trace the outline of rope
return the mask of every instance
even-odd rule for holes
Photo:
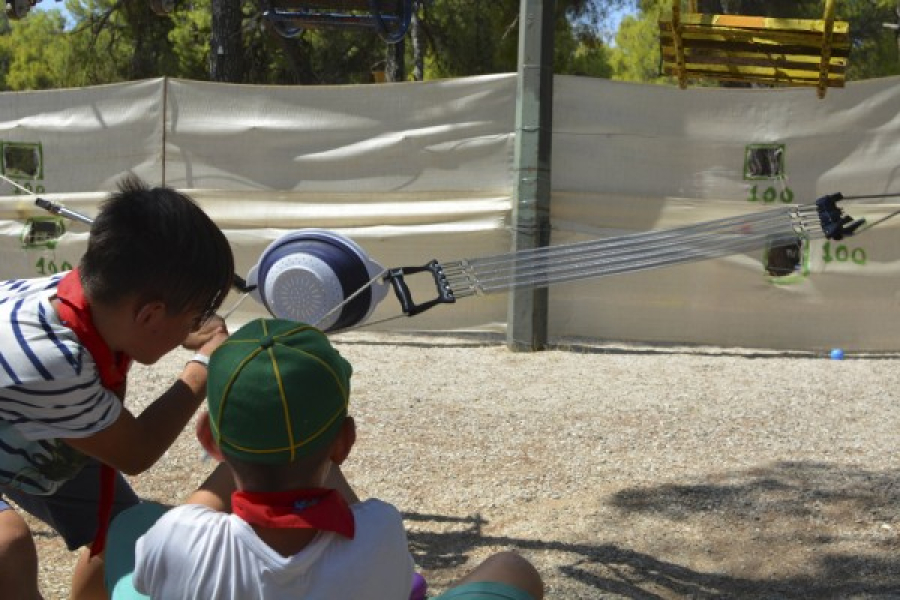
[[[312,325],[318,328],[323,321],[341,309],[359,295],[372,286],[375,282],[384,277],[384,276],[388,271],[385,269],[372,278],[321,317],[314,323]]]
[[[448,287],[456,298],[488,294],[526,287],[547,287],[554,284],[651,269],[704,260],[825,237],[817,206],[812,204],[779,207],[753,214],[714,220],[677,228],[643,232],[603,239],[520,251],[472,259],[465,259],[439,264]],[[389,271],[385,270],[327,313],[320,322],[341,308]],[[900,197],[899,193],[843,197],[848,201]],[[899,210],[857,231],[869,229],[899,214]],[[401,318],[399,315],[365,325],[369,326]]]
[[[441,264],[449,286],[456,297],[487,294],[525,287],[546,287],[554,284],[609,275],[645,270],[682,263],[709,259],[753,250],[769,245],[795,242],[798,238],[809,239],[823,237],[816,208],[810,204],[790,207],[781,207],[751,215],[721,219],[667,230],[643,232],[617,237],[572,244],[528,250],[475,259],[468,259]]]
[[[875,199],[896,198],[900,197],[900,192],[896,192],[892,193],[887,193],[867,195],[863,195],[843,196],[841,201],[854,201],[866,199]]]
[[[650,269],[726,256],[773,246],[795,244],[799,241],[825,237],[816,204],[779,207],[749,215],[714,220],[677,228],[643,232],[591,241],[539,248],[472,259],[465,259],[439,264],[447,287],[455,298],[482,295],[526,287],[547,287],[554,284]],[[386,275],[389,270],[383,270],[322,316],[313,326],[318,326]],[[849,202],[900,197],[900,192],[878,194],[843,196],[840,200]],[[91,219],[44,200],[41,207],[69,218]],[[878,220],[859,228],[856,233],[870,229],[900,214],[899,209]],[[246,292],[226,314],[230,315],[246,298]],[[398,319],[402,314],[366,324],[372,325]],[[33,195],[31,191],[0,174],[1,178]]]
[[[869,199],[877,199],[896,198],[900,197],[900,192],[896,193],[889,193],[870,195],[866,195],[844,196],[841,201],[850,201],[850,202]],[[867,224],[859,228],[855,233],[858,234],[868,230],[887,221],[888,220],[900,215],[900,208],[882,218]]]

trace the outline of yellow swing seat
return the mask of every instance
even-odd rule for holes
[[[663,68],[666,74],[677,77],[681,88],[686,88],[687,81],[705,79],[760,83],[772,85],[817,87],[818,97],[823,98],[828,87],[843,87],[850,48],[849,23],[834,20],[834,0],[826,0],[824,19],[793,19],[732,15],[707,15],[691,10],[686,14],[681,13],[680,0],[673,0],[671,18],[659,20]]]

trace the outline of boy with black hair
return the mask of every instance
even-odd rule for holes
[[[209,217],[188,197],[164,186],[151,188],[135,177],[126,177],[103,204],[91,227],[87,248],[76,269],[41,279],[0,281],[0,554],[0,588],[5,596],[22,600],[40,598],[36,548],[26,523],[6,499],[45,522],[61,535],[70,550],[90,546],[80,558],[72,582],[72,598],[105,598],[102,576],[103,547],[108,519],[139,501],[119,471],[133,476],[146,470],[168,449],[205,397],[208,357],[229,336],[223,321],[213,316],[230,289],[234,272],[233,254],[226,238]],[[123,405],[127,372],[132,360],[149,365],[180,345],[196,352],[173,385],[139,415],[133,416]]]
[[[200,415],[197,432],[204,449],[221,462],[202,486],[182,506],[169,510],[149,502],[123,512],[112,525],[109,542],[115,549],[107,565],[107,586],[114,600],[145,598],[180,600],[203,598],[246,600],[409,600],[412,589],[414,569],[400,512],[394,506],[373,498],[360,502],[328,487],[329,474],[346,460],[356,440],[355,422],[348,412],[352,367],[331,345],[325,334],[309,325],[279,319],[260,319],[243,326],[218,348],[209,362],[208,411]],[[441,599],[476,600],[541,600],[544,584],[533,567],[519,555],[507,552],[491,557]]]

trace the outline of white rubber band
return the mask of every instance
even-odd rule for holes
[[[202,365],[208,368],[209,366],[209,357],[201,353],[195,353],[188,362],[194,362]]]

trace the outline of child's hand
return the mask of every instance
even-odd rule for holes
[[[183,347],[189,350],[198,351],[209,357],[215,349],[228,338],[229,335],[225,321],[217,315],[213,315],[195,331],[189,334],[182,343]]]

